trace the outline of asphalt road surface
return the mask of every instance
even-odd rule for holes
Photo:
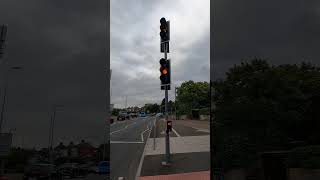
[[[111,143],[110,150],[110,159],[111,169],[110,180],[117,180],[122,177],[125,180],[134,180],[137,172],[144,149],[144,147],[155,119],[155,117],[147,117],[143,118],[139,117],[139,118],[116,122],[110,126],[110,139]]]
[[[89,174],[89,175],[83,178],[79,178],[65,179],[66,180],[110,180],[110,178],[106,175]]]

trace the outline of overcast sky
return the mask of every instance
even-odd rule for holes
[[[250,59],[255,56],[258,57],[267,58],[269,62],[273,64],[291,63],[300,63],[303,61],[308,61],[318,65],[320,61],[319,41],[320,43],[320,1],[316,0],[310,0],[306,1],[300,0],[284,0],[280,1],[276,0],[259,1],[253,0],[243,0],[239,1],[229,0],[215,0],[211,11],[214,23],[212,40],[213,52],[211,64],[211,71],[212,79],[223,77],[226,70],[235,64],[239,64],[242,59]]]
[[[165,92],[160,90],[160,69],[159,59],[164,56],[160,51],[160,18],[164,17],[170,21],[171,38],[170,41],[170,52],[167,57],[171,59],[172,75],[171,77],[173,85],[180,86],[181,82],[189,80],[200,81],[209,81],[210,73],[210,0],[164,0],[160,1],[132,0],[111,0],[111,14],[110,18],[111,22],[110,27],[111,34],[110,49],[110,63],[112,71],[111,92],[112,90],[112,102],[117,107],[124,107],[127,99],[127,106],[142,106],[147,103],[161,103]],[[174,86],[172,86],[172,90],[169,93],[169,99],[174,99]]]
[[[103,132],[106,128],[105,124],[106,116],[105,112],[106,96],[106,76],[104,69],[108,62],[106,45],[109,40],[107,34],[107,1],[103,0],[88,1],[84,0],[0,0],[0,24],[4,23],[8,25],[7,45],[5,51],[5,60],[12,66],[22,66],[24,70],[13,70],[9,72],[9,83],[4,126],[5,130],[15,129],[14,140],[15,144],[31,147],[47,147],[49,135],[49,123],[52,104],[65,105],[57,112],[54,136],[55,144],[61,141],[68,142],[73,139],[76,143],[83,139],[88,140],[94,143],[103,143]],[[1,82],[5,80],[4,64],[1,64]],[[3,95],[4,83],[1,87],[1,96]]]
[[[299,63],[304,60],[319,64],[320,54],[319,48],[320,36],[320,5],[318,0],[285,0],[281,1],[275,0],[262,1],[248,0],[237,1],[227,0],[215,0],[211,12],[213,19],[209,17],[210,0],[164,0],[160,1],[150,0],[111,0],[111,33],[110,42],[112,77],[112,102],[120,106],[125,105],[125,96],[128,96],[128,106],[155,102],[160,103],[165,93],[160,91],[159,68],[159,59],[164,55],[159,52],[159,19],[164,16],[171,21],[171,32],[170,53],[168,57],[172,59],[173,83],[178,85],[184,80],[209,81],[209,67],[212,71],[212,78],[223,77],[225,70],[240,61],[255,56],[268,58],[271,63]],[[14,143],[30,146],[47,146],[50,114],[50,106],[54,103],[65,105],[57,113],[55,133],[55,142],[72,140],[77,141],[83,138],[97,143],[102,142],[105,121],[106,81],[104,68],[108,61],[107,44],[109,40],[107,22],[107,1],[103,0],[88,1],[82,0],[0,0],[0,23],[9,24],[5,58],[11,66],[24,66],[22,71],[11,71],[9,75],[8,102],[4,125],[5,130],[16,129]],[[3,64],[1,64],[1,82],[6,78]],[[208,50],[212,47],[211,66],[209,66],[210,54]],[[210,36],[210,19],[214,22]],[[173,90],[169,94],[170,99],[174,99]],[[0,93],[2,96],[4,87],[2,83]]]

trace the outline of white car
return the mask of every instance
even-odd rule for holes
[[[157,112],[156,117],[161,117],[159,118],[163,117],[163,113],[158,113]]]

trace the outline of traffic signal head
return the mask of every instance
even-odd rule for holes
[[[160,35],[162,43],[164,41],[170,40],[169,39],[169,27],[168,23],[164,17],[160,19]]]
[[[170,84],[170,60],[167,60],[163,58],[161,58],[159,62],[161,66],[160,67],[160,75],[161,85],[166,85]]]

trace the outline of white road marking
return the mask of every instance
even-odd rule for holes
[[[144,158],[146,151],[146,143],[144,147],[144,148],[140,161],[137,171],[136,175],[135,180],[139,180],[139,176],[141,175],[142,163],[143,165]],[[150,138],[151,132],[150,130],[149,133],[147,140]]]
[[[145,132],[149,130],[149,127],[147,127],[147,129],[142,132],[141,135],[141,141],[144,142],[144,136],[143,136]]]
[[[118,177],[118,180],[124,180],[124,178],[122,177]]]
[[[125,129],[126,128],[123,128],[112,132],[110,132],[110,135],[114,133],[118,132]]]
[[[134,122],[130,124],[125,126],[125,128],[126,128],[132,125],[136,124],[136,122]]]
[[[117,132],[121,131],[127,128],[131,125],[136,124],[136,122],[134,122],[130,124],[125,126],[124,128],[111,132],[110,131],[110,135]]]
[[[177,132],[176,130],[172,128],[172,131],[178,136],[176,137],[181,137]]]
[[[204,129],[197,129],[197,131],[206,132],[206,133],[210,133],[210,130]]]
[[[141,144],[145,142],[135,141],[110,141],[111,144]]]

